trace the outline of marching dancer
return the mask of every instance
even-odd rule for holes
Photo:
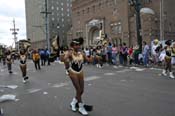
[[[22,74],[24,84],[25,82],[26,84],[26,80],[29,78],[25,75],[27,75],[27,64],[26,63],[27,57],[26,53],[24,49],[20,50],[20,67]]]
[[[171,55],[172,50],[170,46],[171,46],[171,42],[172,41],[168,40],[164,43],[168,46],[165,47],[165,52],[166,54],[164,58],[165,68],[162,73],[164,76],[167,76],[167,72],[169,69],[169,77],[171,78],[175,78],[172,71],[172,69],[171,58],[172,60]]]
[[[13,73],[12,70],[12,58],[10,50],[7,50],[6,57],[6,59],[8,70],[10,74]]]
[[[71,43],[72,50],[69,50],[64,56],[62,61],[64,61],[65,65],[65,67],[68,71],[69,72],[69,76],[75,88],[76,92],[76,96],[75,96],[70,104],[72,111],[78,111],[77,110],[83,115],[88,115],[88,113],[82,100],[82,95],[84,91],[84,79],[83,66],[84,60],[92,61],[92,58],[89,58],[84,55],[80,50],[80,47],[83,43],[83,38],[78,38],[80,39],[73,39]],[[76,106],[76,104],[78,104],[78,108]]]

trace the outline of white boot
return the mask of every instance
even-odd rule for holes
[[[85,110],[84,105],[83,103],[79,103],[78,106],[79,104],[79,109],[78,110],[82,115],[87,116],[88,114],[89,113]]]
[[[0,116],[4,114],[2,107],[1,109],[0,107]]]
[[[172,71],[171,73],[170,71],[169,77],[174,79],[175,78]]]
[[[76,98],[73,98],[72,102],[70,104],[72,111],[76,112],[77,111],[76,104],[78,102]]]
[[[99,64],[96,64],[96,67],[99,68]]]
[[[163,70],[162,74],[163,76],[167,76],[166,70]]]

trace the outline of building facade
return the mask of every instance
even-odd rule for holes
[[[45,2],[46,0],[25,0],[26,12],[26,21],[27,39],[28,37],[31,41],[31,43],[33,48],[45,48],[47,47],[46,32],[45,26],[46,28],[45,15],[46,12],[45,7],[46,3]],[[63,45],[67,43],[67,31],[70,29],[71,25],[71,6],[72,8],[71,0],[47,0],[48,11],[48,24],[49,26],[48,31],[49,35],[50,43],[52,43],[52,39],[57,35],[61,36],[60,37],[60,44]]]
[[[72,23],[73,27],[72,28],[73,38],[79,37],[81,36],[85,38],[85,46],[94,45],[95,45],[98,40],[102,37],[106,37],[112,42],[118,45],[122,43],[122,42],[126,42],[128,46],[136,45],[137,43],[136,18],[135,12],[133,7],[128,5],[128,0],[74,0],[72,3]],[[161,5],[161,1],[163,0],[140,0],[141,6],[143,8],[147,8],[152,12],[147,12],[147,10],[143,9],[140,16],[141,18],[141,25],[142,29],[140,31],[143,41],[147,41],[149,44],[153,39],[157,38],[160,39],[160,20],[162,21],[160,17]],[[163,7],[164,5],[163,14],[167,13],[167,17],[169,16],[170,18],[166,18],[167,22],[169,22],[169,28],[165,27],[168,25],[164,24],[164,39],[175,39],[172,35],[175,31],[173,26],[174,26],[173,22],[172,21],[174,16],[171,15],[174,10],[174,8],[168,6],[173,6],[168,4],[173,4],[171,0],[164,0]],[[163,22],[165,22],[165,18],[163,16]],[[165,35],[168,34],[170,35]]]

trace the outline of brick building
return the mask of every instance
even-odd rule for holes
[[[94,45],[99,38],[105,36],[103,35],[107,35],[107,37],[110,41],[114,43],[119,44],[123,42],[126,42],[129,46],[138,44],[137,43],[136,24],[136,18],[134,8],[128,5],[128,0],[76,0],[72,1],[72,23],[73,27],[72,28],[73,38],[81,36],[85,38],[85,46]],[[148,8],[152,12],[147,12],[147,9],[146,10],[142,9],[141,15],[141,22],[142,28],[141,33],[143,40],[149,42],[156,38],[160,39],[160,4],[161,0],[141,0],[141,2],[142,8]],[[166,39],[174,39],[173,34],[175,31],[174,26],[175,28],[175,23],[172,21],[174,17],[172,12],[174,8],[169,4],[171,4],[175,3],[171,0],[166,0],[163,5],[164,9],[163,14],[167,14],[166,22],[169,22],[169,27],[166,27],[168,26],[164,24],[164,35]],[[163,18],[163,19],[165,23],[165,18]],[[169,7],[167,6],[171,6],[171,8]]]

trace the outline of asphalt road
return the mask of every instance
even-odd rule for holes
[[[101,69],[95,67],[91,65],[85,65],[84,69],[85,77],[85,92],[83,96],[83,101],[88,104],[92,104],[94,106],[94,110],[91,112],[89,112],[89,116],[175,116],[175,79],[171,79],[160,75],[161,71],[160,69],[150,68],[122,67],[105,66]],[[75,94],[75,92],[69,77],[67,77],[65,73],[64,66],[56,62],[51,64],[51,66],[45,66],[40,70],[35,71],[32,61],[28,61],[28,70],[29,82],[25,84],[22,83],[22,79],[18,64],[16,61],[13,65],[13,74],[8,74],[7,68],[0,64],[0,95],[12,94],[16,96],[15,101],[9,101],[1,102],[0,105],[4,110],[4,116],[82,116],[77,112],[75,113],[70,110],[69,105],[71,101]]]

